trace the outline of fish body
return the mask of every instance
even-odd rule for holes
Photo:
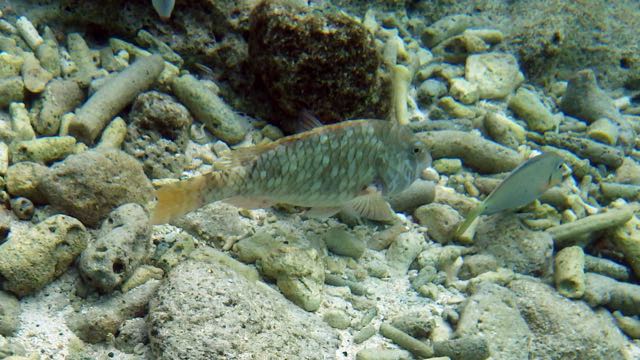
[[[156,190],[157,203],[152,219],[153,223],[164,223],[213,201],[223,200],[245,207],[265,207],[277,203],[282,203],[310,208],[318,215],[330,215],[340,210],[351,211],[355,214],[376,220],[388,219],[391,211],[384,198],[398,193],[405,189],[417,179],[421,171],[430,164],[431,158],[424,144],[418,140],[409,128],[396,123],[380,120],[355,120],[318,127],[302,133],[282,138],[272,143],[234,150],[220,162],[220,170],[162,186]]]
[[[461,235],[479,215],[491,215],[502,211],[517,209],[532,202],[544,193],[548,189],[558,184],[562,181],[563,171],[563,160],[559,155],[549,152],[535,157],[521,164],[515,169],[488,195],[486,199],[468,214],[466,219],[458,228],[456,232],[457,236]]]

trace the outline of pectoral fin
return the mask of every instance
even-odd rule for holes
[[[395,217],[395,213],[381,195],[380,193],[371,193],[371,194],[360,196],[350,201],[343,206],[342,210],[355,216],[362,217],[373,220],[382,221],[390,221]]]

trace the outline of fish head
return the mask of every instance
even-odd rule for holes
[[[384,186],[384,195],[391,195],[401,192],[413,183],[419,177],[423,170],[430,166],[432,158],[426,144],[418,139],[409,128],[403,128],[399,137],[395,138],[394,146],[391,146],[380,167],[381,172],[380,176]]]
[[[565,173],[565,164],[563,158],[557,155],[553,154],[554,155],[551,160],[549,164],[550,169],[549,176],[547,182],[547,188],[550,188],[561,183],[564,177]]]
[[[410,151],[413,155],[413,160],[415,164],[416,170],[416,174],[418,175],[431,165],[432,158],[426,144],[418,139],[415,139],[412,144],[412,147]]]

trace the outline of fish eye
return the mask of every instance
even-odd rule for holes
[[[423,144],[417,142],[413,144],[413,146],[412,150],[414,154],[418,154],[422,152],[424,148]]]

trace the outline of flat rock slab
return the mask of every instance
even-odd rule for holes
[[[264,285],[248,279],[228,268],[215,262],[205,262],[187,261],[175,267],[158,292],[157,297],[151,302],[148,320],[151,347],[156,359],[216,359],[261,358],[267,354],[272,358],[322,359],[334,358],[338,344],[337,333],[314,315],[306,312],[287,300],[280,294]]]

